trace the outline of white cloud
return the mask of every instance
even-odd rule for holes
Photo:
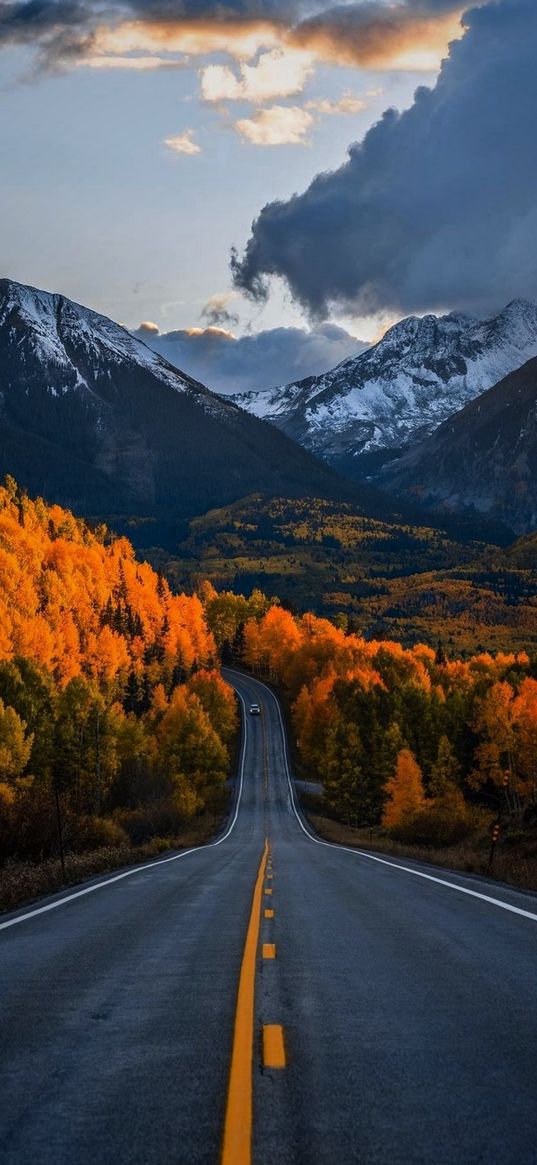
[[[364,111],[368,105],[367,100],[363,97],[356,96],[349,92],[345,92],[338,100],[320,99],[308,101],[305,106],[307,110],[315,112],[323,116],[343,114],[352,114]]]
[[[240,100],[255,103],[291,96],[302,91],[313,70],[313,58],[310,53],[302,51],[283,51],[278,48],[261,54],[255,64],[241,63],[238,74],[230,65],[210,65],[200,71],[202,98],[208,102],[236,101]]]
[[[285,106],[275,105],[268,108],[259,110],[250,118],[239,119],[235,124],[235,128],[240,135],[251,143],[256,145],[267,146],[288,144],[305,145],[309,144],[307,134],[314,122],[313,116],[305,109],[295,106]]]
[[[184,54],[188,56],[200,56],[221,52],[241,61],[251,59],[261,50],[280,44],[283,30],[267,21],[237,22],[220,20],[184,20],[159,22],[140,20],[128,20],[109,28],[104,24],[97,29],[93,41],[93,50],[98,54],[122,55],[134,52],[157,54]]]
[[[178,69],[184,67],[184,61],[175,59],[167,59],[162,57],[149,55],[143,56],[98,55],[81,57],[78,63],[80,67],[89,67],[95,69],[115,69],[141,71],[167,69]]]
[[[309,145],[307,134],[314,124],[323,116],[356,114],[366,109],[368,104],[366,98],[346,92],[338,99],[333,100],[325,99],[310,100],[302,107],[296,105],[290,106],[275,105],[256,111],[251,117],[239,119],[235,123],[235,128],[242,137],[255,145],[268,146],[288,144]]]
[[[193,140],[194,130],[188,129],[181,134],[169,137],[165,139],[163,144],[172,151],[190,156],[198,155],[202,152],[200,145]]]

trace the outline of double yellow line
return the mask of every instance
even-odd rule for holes
[[[263,852],[256,880],[240,974],[237,1000],[221,1162],[225,1165],[251,1165],[252,1149],[253,1075],[253,1062],[255,1007],[255,981],[260,928],[263,887],[269,854],[269,840],[265,840]],[[285,1066],[285,1052],[283,1042],[283,1031],[280,1025],[265,1025],[263,1029],[263,1054],[264,1066],[268,1068],[280,1068]],[[274,958],[276,953],[275,944],[263,944],[263,958]],[[264,915],[272,917],[274,912],[266,910]]]

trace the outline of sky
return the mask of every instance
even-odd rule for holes
[[[0,0],[0,159],[0,258],[2,275],[67,295],[112,317],[182,360],[184,368],[222,390],[268,386],[329,368],[408,313],[460,309],[479,314],[499,308],[514,295],[537,295],[537,268],[531,252],[537,229],[534,135],[536,104],[537,5],[531,0],[486,0],[466,13],[458,0],[352,0],[332,5],[312,0],[110,0]]]

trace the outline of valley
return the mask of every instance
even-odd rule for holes
[[[484,324],[456,314],[401,321],[376,345],[317,380],[240,400],[250,411],[197,383],[112,321],[64,298],[0,280],[0,471],[16,477],[19,486],[130,539],[166,575],[174,589],[192,593],[205,577],[217,587],[245,594],[257,587],[298,611],[311,609],[369,637],[390,637],[408,643],[445,641],[450,651],[505,650],[537,642],[535,548],[531,538],[520,552],[515,538],[535,528],[537,358],[490,389],[489,382],[537,347],[537,308],[517,300]],[[348,457],[374,480],[349,480],[345,458],[333,456],[335,446],[311,439],[294,422],[305,408],[320,440],[345,440]],[[376,418],[375,440],[352,444],[366,406]],[[405,434],[415,440],[403,456],[398,447]],[[293,436],[323,455],[319,460]],[[250,413],[263,412],[273,424]]]
[[[147,552],[152,563],[164,570],[174,588],[192,590],[205,578],[219,588],[247,594],[255,586],[297,611],[312,610],[370,638],[393,638],[407,644],[423,641],[435,647],[441,638],[447,650],[466,653],[480,649],[507,650],[537,644],[537,547],[531,538],[503,546],[431,526],[368,518],[351,506],[320,499],[265,498],[255,495],[191,521],[189,534],[173,556],[154,549]]]

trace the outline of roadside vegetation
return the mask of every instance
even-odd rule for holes
[[[94,531],[66,510],[27,498],[9,478],[0,491],[0,904],[5,909],[16,901],[73,879],[207,836],[224,813],[227,800],[226,785],[237,726],[235,697],[220,675],[218,649],[199,597],[172,594],[168,583],[147,564],[138,562],[127,539],[110,537],[104,527]]]
[[[346,620],[295,614],[256,588],[247,598],[200,580],[193,595],[176,594],[162,574],[137,559],[130,543],[38,499],[32,502],[9,477],[0,489],[0,909],[73,881],[206,839],[225,817],[239,721],[233,692],[220,675],[220,663],[238,664],[274,684],[285,701],[299,776],[323,787],[322,799],[310,803],[316,827],[327,836],[402,853],[485,872],[490,868],[491,830],[500,825],[493,872],[523,884],[537,886],[537,657],[524,649],[460,654],[448,643],[404,645],[393,638],[366,638]]]
[[[482,652],[466,659],[449,658],[440,643],[435,650],[421,643],[409,649],[394,641],[367,641],[312,615],[297,617],[275,606],[262,619],[248,622],[244,629],[244,661],[251,670],[276,685],[289,705],[299,776],[323,788],[322,798],[307,801],[315,824],[325,836],[400,853],[484,873],[491,871],[526,885],[537,886],[537,659],[524,651],[493,654]],[[499,826],[498,843],[491,855],[494,826]]]

